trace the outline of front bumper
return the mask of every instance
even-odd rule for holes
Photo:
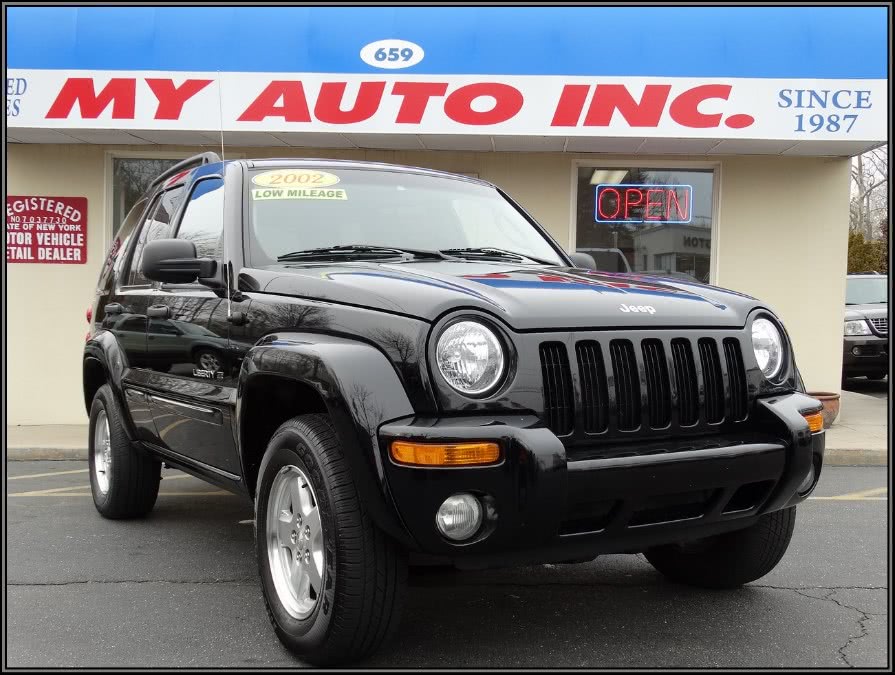
[[[845,336],[843,352],[843,374],[847,376],[880,373],[888,371],[889,366],[888,355],[888,337],[870,335],[866,336]]]
[[[749,431],[737,435],[668,439],[662,442],[627,444],[622,448],[605,446],[576,451],[571,459],[562,443],[533,416],[470,417],[433,419],[407,418],[380,427],[380,447],[389,491],[401,520],[422,553],[447,558],[463,568],[591,558],[601,553],[642,551],[648,547],[746,527],[763,514],[799,503],[813,490],[823,464],[824,431],[811,434],[801,412],[819,409],[817,400],[795,393],[756,401]],[[469,468],[422,468],[397,465],[389,459],[388,446],[395,439],[435,442],[494,440],[502,445],[502,461],[495,466]],[[446,498],[459,491],[477,494],[485,506],[485,521],[477,536],[460,544],[448,542],[435,528],[435,512]],[[797,492],[813,466],[816,479],[803,493]]]

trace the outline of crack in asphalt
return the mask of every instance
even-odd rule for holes
[[[800,589],[791,589],[803,597],[830,602],[834,603],[841,608],[854,611],[861,615],[856,622],[861,634],[855,635],[850,635],[846,642],[837,650],[838,655],[845,665],[851,668],[856,667],[849,660],[846,652],[853,644],[869,635],[869,630],[866,624],[870,621],[873,616],[885,616],[885,614],[871,613],[854,606],[843,603],[837,598],[833,597],[838,590],[888,590],[884,588],[872,588],[868,589],[847,587],[841,588],[836,587],[828,589],[820,589],[819,590],[829,590],[823,597],[819,597],[800,592]]]
[[[754,587],[796,591],[803,590],[827,590],[831,591],[844,590],[888,590],[888,586],[782,586],[759,584],[750,584],[746,587]],[[804,596],[816,599],[826,599],[813,596]]]

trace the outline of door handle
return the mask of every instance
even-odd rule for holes
[[[104,311],[105,315],[111,315],[118,314],[122,313],[123,309],[122,305],[118,303],[110,303],[105,306]]]
[[[170,307],[167,305],[155,305],[147,308],[147,317],[154,318],[158,318],[165,319],[169,318],[171,314]]]

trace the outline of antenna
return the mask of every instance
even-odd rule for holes
[[[229,258],[227,254],[226,237],[226,186],[223,187],[222,210],[222,221],[223,227],[221,236],[222,244],[222,259],[224,263],[224,268],[223,273],[225,288],[228,325],[231,319],[231,272]],[[217,70],[217,87],[219,110],[219,124],[221,148],[222,178],[225,173],[225,149],[223,125],[222,84],[222,79],[221,72]]]

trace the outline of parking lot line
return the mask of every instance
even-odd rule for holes
[[[835,496],[814,496],[807,498],[811,500],[844,501],[886,501],[888,496],[879,496],[887,493],[888,487],[878,487]]]
[[[820,496],[818,497],[809,497],[808,500],[833,501],[887,501],[888,497],[852,497],[838,496],[826,497]]]
[[[839,497],[844,498],[856,498],[871,497],[887,493],[888,487],[879,487],[846,494]]]
[[[60,488],[59,491],[54,492],[50,491],[32,491],[6,494],[9,497],[43,497],[47,498],[60,497],[90,497],[92,493],[88,491],[80,492],[62,492]],[[205,491],[159,492],[159,497],[168,496],[215,496],[234,495],[226,490],[216,490],[214,491]],[[65,489],[69,490],[84,489],[82,485]]]
[[[74,485],[76,486],[71,486],[29,491],[14,493],[9,493],[8,496],[64,496],[64,493],[76,490],[82,490],[86,487],[82,485]]]
[[[81,473],[85,473],[89,471],[89,469],[80,469],[76,470],[71,470],[51,472],[14,476],[7,476],[7,480],[12,480],[47,477],[53,476],[74,474]]]

